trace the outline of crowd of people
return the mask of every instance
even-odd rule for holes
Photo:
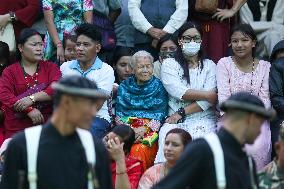
[[[109,188],[122,189],[179,188],[221,188],[225,185],[229,188],[281,188],[284,183],[281,179],[283,170],[284,112],[284,3],[280,0],[218,0],[217,7],[212,13],[196,9],[197,0],[158,0],[152,1],[128,0],[16,0],[12,3],[7,0],[0,0],[0,36],[8,24],[13,24],[17,46],[16,52],[12,51],[7,43],[0,41],[0,174],[3,173],[0,186],[6,189],[29,188],[34,189],[34,185],[40,188]],[[30,142],[28,137],[29,133],[38,138],[39,142]],[[31,148],[35,148],[34,152],[29,154]],[[216,157],[222,158],[218,163]]]

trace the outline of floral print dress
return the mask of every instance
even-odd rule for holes
[[[81,24],[84,20],[83,16],[84,12],[93,10],[93,5],[92,0],[43,0],[43,9],[44,11],[49,10],[53,11],[54,18],[54,22],[59,38],[62,43],[64,35],[67,35],[73,33],[77,26]],[[52,39],[48,32],[47,31],[44,42],[45,46],[44,59],[47,60],[56,60],[56,48],[53,43]]]

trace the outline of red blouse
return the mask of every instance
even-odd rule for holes
[[[13,24],[15,32],[16,38],[18,37],[22,29],[23,29],[27,27],[31,27],[38,15],[40,11],[40,4],[39,0],[0,0],[0,15],[8,14],[10,10],[11,11],[15,12],[15,14],[18,20],[14,23]]]
[[[5,117],[4,124],[4,132],[5,138],[11,137],[15,133],[33,125],[31,120],[29,117],[25,116],[20,117],[16,115],[13,106],[18,99],[17,97],[28,90],[27,80],[29,82],[31,87],[34,83],[33,76],[26,75],[28,79],[25,79],[24,72],[19,62],[18,62],[9,66],[3,71],[2,76],[0,91],[0,100],[3,104],[3,108]],[[43,91],[50,96],[52,97],[53,91],[50,85],[52,82],[57,81],[61,78],[61,73],[59,67],[55,64],[51,62],[40,61],[37,73],[38,73],[37,80],[38,80],[37,84],[45,84],[46,88]],[[48,106],[44,106],[44,108],[40,110],[44,117],[44,119],[46,122],[52,112],[52,106],[51,102]]]
[[[135,158],[128,155],[129,156],[126,156],[125,160],[127,172],[128,177],[131,185],[131,189],[137,189],[139,181],[143,173],[143,166],[141,161]],[[113,186],[115,186],[116,178],[116,164],[114,161],[111,165],[112,174]]]

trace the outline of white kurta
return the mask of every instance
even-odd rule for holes
[[[183,77],[183,70],[179,63],[172,58],[167,58],[163,63],[161,67],[161,79],[164,86],[169,94],[169,115],[171,115],[175,112],[181,107],[185,107],[194,101],[186,101],[182,100],[182,96],[185,94],[188,89],[209,91],[210,90],[216,89],[216,66],[214,62],[210,60],[206,59],[204,62],[204,66],[202,70],[198,67],[193,69],[189,69],[190,85]],[[187,115],[185,120],[183,123],[173,124],[164,124],[161,128],[159,134],[159,149],[154,163],[165,162],[165,159],[163,153],[163,149],[166,135],[168,131],[174,128],[181,128],[189,132],[193,139],[204,136],[206,134],[211,132],[215,132],[216,128],[215,110],[209,102],[205,101],[196,101],[199,106],[203,109],[203,111]]]

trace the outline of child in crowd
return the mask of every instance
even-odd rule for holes
[[[69,61],[75,59],[76,59],[76,48],[75,50],[76,44],[76,36],[71,34],[72,35],[65,35],[64,38],[64,47],[65,61]]]

